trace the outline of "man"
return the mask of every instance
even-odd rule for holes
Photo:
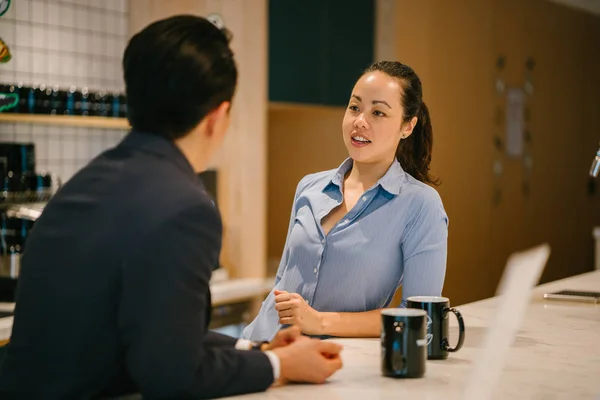
[[[196,399],[263,391],[276,381],[322,382],[341,367],[339,345],[300,337],[297,329],[283,331],[262,350],[239,350],[248,345],[207,330],[210,314],[209,281],[221,247],[221,221],[218,211],[197,177],[221,143],[229,124],[229,108],[236,87],[237,69],[225,33],[202,17],[176,16],[151,24],[131,39],[123,60],[131,133],[115,148],[99,156],[73,177],[52,199],[31,232],[22,262],[12,335],[0,373],[0,399],[92,399],[138,391],[146,398]]]

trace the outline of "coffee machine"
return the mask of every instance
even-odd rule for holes
[[[45,205],[60,184],[57,176],[47,172],[37,173],[35,161],[35,145],[31,143],[15,143],[1,142],[0,147],[0,302],[13,302],[15,297],[17,282],[20,270],[20,259],[26,247],[26,240],[36,220],[42,212]]]

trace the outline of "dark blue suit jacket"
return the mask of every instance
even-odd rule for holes
[[[102,154],[79,172],[52,198],[27,239],[19,283],[12,336],[0,373],[0,399],[87,399],[134,391],[141,392],[145,398],[201,399],[265,390],[273,381],[272,366],[263,352],[234,350],[235,339],[207,331],[211,310],[209,281],[221,247],[221,220],[217,208],[183,154],[172,142],[151,134],[132,132],[117,147]]]

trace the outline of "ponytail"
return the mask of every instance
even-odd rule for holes
[[[417,122],[413,130],[412,134],[405,139],[400,141],[396,151],[396,157],[403,169],[414,178],[424,183],[435,185],[439,185],[439,180],[433,177],[429,172],[432,155],[433,139],[432,127],[428,109],[425,103],[422,101],[417,115]]]
[[[408,139],[401,140],[396,150],[396,157],[403,169],[413,177],[426,184],[439,185],[439,181],[429,173],[432,155],[433,137],[432,127],[428,109],[422,99],[422,85],[419,78],[412,68],[397,61],[379,61],[369,66],[364,72],[381,71],[398,80],[402,86],[401,101],[404,111],[404,123],[411,121],[413,117],[417,116],[417,123]]]

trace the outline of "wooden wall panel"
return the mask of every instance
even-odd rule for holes
[[[509,253],[546,241],[552,245],[552,255],[541,281],[553,280],[590,270],[593,266],[592,227],[600,225],[600,186],[595,196],[587,193],[589,167],[600,140],[600,19],[544,0],[424,0],[399,0],[394,3],[396,58],[414,68],[423,80],[425,102],[430,106],[434,130],[433,173],[443,178],[439,190],[450,218],[448,273],[444,292],[456,304],[493,296]],[[269,257],[280,257],[288,222],[293,190],[299,178],[307,173],[334,166],[332,154],[346,155],[342,143],[331,132],[339,136],[341,118],[327,112],[288,111],[269,113]],[[494,92],[495,64],[498,54],[506,55],[506,83],[512,86],[524,85],[526,58],[531,55],[537,62],[533,73],[535,92],[530,100],[533,164],[529,196],[523,196],[522,187],[524,173],[522,160],[504,157],[504,173],[500,181],[502,200],[498,205],[493,204],[494,116],[496,104],[505,107],[505,101],[497,101]],[[285,190],[277,190],[284,176],[290,176]],[[333,149],[326,153],[323,146]]]
[[[274,274],[277,262],[281,257],[287,233],[293,199],[296,187],[301,178],[309,173],[335,168],[348,156],[343,142],[341,127],[345,108],[338,107],[286,106],[278,105],[270,108],[268,117],[268,256],[275,261],[269,269],[269,274]]]
[[[600,37],[600,16],[585,15],[584,26],[584,46],[583,50],[584,58],[583,71],[581,75],[583,82],[583,101],[581,111],[583,115],[583,140],[579,150],[580,156],[576,165],[577,171],[589,171],[591,164],[600,142],[600,73]],[[586,187],[592,184],[595,188],[595,194],[588,194],[576,208],[577,216],[577,226],[581,226],[582,232],[580,240],[583,246],[583,268],[594,263],[594,251],[593,253],[594,240],[591,233],[594,226],[600,226],[600,177],[595,179],[587,177]]]
[[[221,14],[227,27],[233,32],[234,37],[231,45],[238,63],[239,75],[238,88],[233,102],[231,126],[222,148],[210,167],[218,169],[219,205],[224,221],[224,238],[221,260],[231,277],[263,277],[266,272],[266,183],[267,147],[266,128],[267,98],[267,0],[242,1],[234,0],[174,0],[168,1],[146,0],[130,0],[130,31],[134,33],[152,21],[176,14],[193,14],[206,16],[215,12]]]
[[[491,159],[492,77],[490,66],[493,62],[491,46],[491,7],[488,1],[478,2],[463,0],[451,2],[408,2],[402,2],[397,11],[397,19],[406,19],[405,15],[421,16],[422,20],[417,19],[410,24],[398,24],[398,36],[413,39],[399,42],[397,53],[400,61],[412,66],[421,78],[424,89],[424,101],[429,105],[434,133],[434,146],[432,172],[443,181],[438,189],[449,217],[448,266],[444,294],[450,296],[455,304],[474,298],[485,297],[489,292],[489,271],[493,262],[489,256],[493,244],[483,239],[473,240],[487,237],[490,221]]]
[[[591,227],[577,226],[577,214],[579,206],[585,200],[586,192],[587,172],[576,167],[582,156],[581,148],[583,141],[584,104],[583,93],[584,82],[583,71],[584,44],[587,39],[584,34],[584,14],[558,5],[539,0],[531,0],[523,3],[522,36],[518,46],[505,42],[505,48],[521,50],[521,65],[519,78],[523,81],[525,56],[533,56],[536,61],[536,66],[533,74],[535,90],[531,100],[531,120],[533,159],[531,194],[527,199],[520,195],[525,213],[521,230],[521,242],[513,241],[510,250],[515,250],[517,246],[532,245],[546,240],[552,245],[552,254],[543,276],[542,281],[552,280],[586,271],[589,267],[584,260],[585,246],[582,238],[591,236]],[[513,22],[507,19],[504,23],[504,31],[511,29]],[[523,175],[516,175],[513,179],[518,179]],[[588,208],[582,212],[587,213],[592,210]]]

